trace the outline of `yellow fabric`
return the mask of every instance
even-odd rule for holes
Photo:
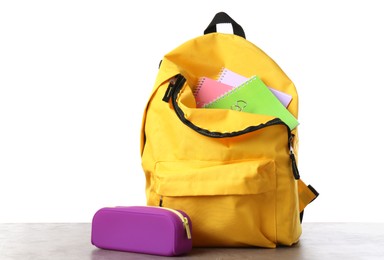
[[[191,218],[193,227],[193,246],[256,246],[272,248],[279,244],[291,245],[297,242],[301,234],[300,211],[308,203],[308,196],[302,182],[294,179],[289,154],[288,134],[286,125],[274,125],[234,137],[218,138],[207,137],[195,131],[183,123],[176,114],[171,101],[167,103],[162,100],[171,79],[180,72],[187,80],[177,99],[177,104],[182,110],[186,119],[199,127],[213,132],[228,133],[242,130],[248,127],[263,124],[274,118],[270,116],[251,114],[229,110],[196,108],[193,92],[194,87],[201,76],[216,78],[221,68],[225,67],[247,77],[257,75],[269,86],[289,94],[293,97],[288,109],[294,116],[298,117],[298,99],[294,84],[273,60],[257,47],[248,41],[238,36],[229,34],[211,33],[188,41],[164,56],[154,87],[143,117],[141,147],[142,164],[146,179],[147,205],[159,205],[161,200],[163,206],[185,211]],[[295,152],[297,145],[297,128],[291,132],[295,135],[293,142]],[[299,198],[298,187],[307,197],[302,202]]]
[[[298,184],[299,202],[299,210],[300,212],[303,211],[306,206],[316,198],[316,194],[314,194],[302,180],[298,180]]]

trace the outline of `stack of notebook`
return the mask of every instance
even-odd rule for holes
[[[292,99],[292,96],[282,92],[266,86],[262,80],[257,75],[250,78],[245,77],[223,67],[217,80],[212,79],[205,77],[201,77],[199,83],[194,92],[197,107],[202,108],[209,108],[230,109],[244,112],[268,115],[278,117],[288,125],[292,131],[299,123],[296,118],[288,111],[287,107]]]

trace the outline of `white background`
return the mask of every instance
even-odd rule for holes
[[[384,214],[381,208],[383,197],[383,109],[384,40],[383,33],[384,16],[381,1],[178,1],[78,1],[1,1],[0,6],[0,222],[90,222],[95,211],[104,206],[145,204],[145,183],[139,149],[140,132],[142,115],[156,76],[159,62],[165,54],[184,42],[201,34],[217,12],[225,11],[243,27],[248,39],[262,49],[278,63],[296,85],[300,97],[299,132],[299,169],[304,181],[314,186],[320,193],[319,198],[307,208],[304,221],[378,222],[384,220]]]

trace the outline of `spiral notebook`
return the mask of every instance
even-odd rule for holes
[[[245,77],[226,68],[222,68],[222,69],[219,75],[218,81],[225,84],[235,87],[239,86],[247,81],[249,78]],[[274,94],[285,107],[289,107],[288,106],[292,99],[292,96],[283,92],[282,92],[270,87],[268,87],[270,91]]]
[[[276,97],[263,82],[258,76],[254,76],[241,85],[226,93],[214,101],[205,106],[205,108],[231,109],[250,113],[261,114],[273,116],[279,118],[288,125],[291,130],[295,128],[299,124],[297,120]]]
[[[196,107],[201,108],[217,99],[217,98],[221,96],[227,92],[233,89],[233,87],[215,80],[207,77],[201,77],[198,82],[198,84],[195,89],[193,93],[195,97],[196,103]]]

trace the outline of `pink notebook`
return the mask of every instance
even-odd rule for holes
[[[240,86],[248,80],[248,78],[238,74],[226,68],[223,68],[220,73],[218,81],[231,86],[234,87]],[[285,107],[287,107],[292,99],[292,96],[289,95],[283,92],[277,90],[270,87],[268,87],[270,90],[279,100]]]
[[[201,77],[199,80],[198,84],[194,91],[194,94],[196,102],[196,107],[201,108],[210,103],[216,100],[217,98],[222,96],[229,91],[233,89],[233,87],[210,78],[206,77]]]

